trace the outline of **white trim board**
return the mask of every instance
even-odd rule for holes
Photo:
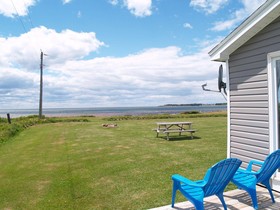
[[[278,17],[280,16],[280,0],[267,0],[263,5],[258,8],[255,12],[242,23],[231,33],[209,52],[211,60],[218,61],[226,61],[231,53],[232,53],[254,36]]]

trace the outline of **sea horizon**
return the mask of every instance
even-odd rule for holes
[[[76,116],[106,116],[129,115],[136,115],[159,114],[176,114],[184,112],[196,111],[201,112],[207,112],[224,111],[227,109],[227,105],[222,105],[209,104],[205,105],[174,105],[170,106],[164,105],[156,106],[122,107],[97,107],[75,108],[43,108],[43,115],[50,117],[55,117]],[[0,117],[5,118],[9,112],[11,117],[16,118],[14,117],[19,117],[33,115],[39,115],[39,109],[33,108],[25,108],[23,109],[0,109]]]

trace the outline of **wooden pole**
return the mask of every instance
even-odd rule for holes
[[[7,119],[9,124],[11,124],[11,120],[10,115],[11,114],[7,113]]]
[[[39,107],[39,119],[43,118],[42,117],[42,106],[43,98],[42,100],[43,96],[43,55],[44,55],[42,51],[41,50],[40,59],[40,92]]]

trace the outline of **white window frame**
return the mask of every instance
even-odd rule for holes
[[[280,60],[280,51],[276,51],[278,52],[273,52],[268,54],[267,57],[268,82],[269,105],[269,131],[270,153],[271,153],[279,148],[279,144],[278,140],[279,136],[278,127],[278,106],[277,85],[277,78],[275,62],[276,60]],[[277,172],[276,176],[280,178],[280,172]]]
[[[231,100],[230,102],[230,91],[229,68],[229,61],[227,58],[226,63],[226,75],[227,83],[226,81],[227,87],[227,158],[230,158],[231,156],[231,148],[230,144],[231,140],[230,137],[231,139],[231,128],[230,130],[231,124],[231,119],[230,108],[231,110],[230,104]]]

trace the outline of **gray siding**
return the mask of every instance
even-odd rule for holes
[[[269,152],[269,108],[268,93],[267,70],[267,55],[268,53],[280,50],[280,16],[268,26],[233,53],[230,55],[229,62],[230,101],[231,110],[230,111],[230,156],[240,158],[244,163],[244,167],[252,159],[264,160]]]

